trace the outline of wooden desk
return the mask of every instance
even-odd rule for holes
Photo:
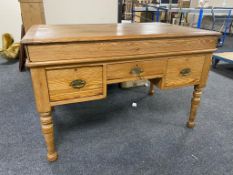
[[[28,59],[27,66],[30,67],[37,109],[40,115],[42,131],[47,145],[48,152],[47,157],[49,161],[53,161],[57,159],[57,154],[54,143],[54,135],[51,108],[58,105],[101,99],[105,98],[107,94],[107,84],[123,82],[131,80],[148,79],[151,83],[150,94],[153,94],[155,85],[162,89],[174,88],[186,86],[194,86],[193,98],[192,98],[190,114],[187,124],[188,128],[193,128],[195,124],[194,121],[202,92],[202,88],[206,85],[212,54],[216,49],[217,39],[220,33],[159,23],[141,23],[139,24],[116,24],[94,25],[45,25],[33,26],[27,33],[22,42],[26,47]]]

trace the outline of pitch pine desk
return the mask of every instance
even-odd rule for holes
[[[150,94],[153,95],[155,85],[162,89],[175,88],[187,86],[194,86],[194,89],[189,119],[186,125],[190,128],[194,127],[197,108],[200,102],[203,87],[205,87],[208,75],[212,54],[216,49],[217,39],[220,33],[159,23],[141,23],[139,24],[115,24],[93,25],[43,25],[33,26],[27,33],[22,42],[26,47],[28,59],[26,65],[30,68],[34,91],[37,109],[40,115],[41,125],[48,152],[47,157],[49,161],[53,161],[57,159],[58,155],[55,148],[53,123],[51,111],[52,107],[65,104],[101,99],[105,98],[107,94],[107,84],[118,83],[131,80],[146,79],[150,80],[151,84],[150,89]]]

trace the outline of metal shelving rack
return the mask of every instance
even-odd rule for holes
[[[220,7],[208,8],[172,8],[171,5],[168,7],[164,7],[157,5],[149,4],[145,4],[141,7],[135,7],[133,3],[132,8],[132,17],[131,21],[134,22],[135,12],[151,12],[155,15],[152,15],[152,22],[159,22],[160,20],[160,12],[166,12],[166,16],[170,16],[168,15],[175,12],[178,13],[182,14],[181,15],[179,23],[181,26],[181,21],[184,14],[190,13],[194,14],[198,14],[198,20],[196,26],[196,28],[201,28],[204,15],[208,15],[207,14],[212,16],[213,23],[211,31],[212,30],[214,30],[214,26],[216,22],[217,18],[216,17],[217,14],[226,14],[225,21],[223,25],[224,31],[223,29],[223,34],[218,45],[221,46],[223,45],[228,32],[230,33],[230,27],[232,24],[232,16],[233,8],[224,8]],[[171,21],[168,20],[166,21],[171,23]],[[220,19],[219,17],[218,20]]]

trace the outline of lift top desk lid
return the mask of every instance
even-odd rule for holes
[[[70,42],[85,41],[89,41],[112,40],[131,39],[150,38],[148,39],[157,38],[172,38],[176,37],[209,36],[213,36],[220,35],[220,33],[212,31],[198,29],[162,23],[134,23],[132,24],[90,24],[68,25],[36,25],[30,28],[26,35],[21,42],[24,44],[29,44],[52,43]]]

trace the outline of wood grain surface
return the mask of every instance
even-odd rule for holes
[[[103,74],[103,68],[102,66],[98,66],[96,67],[91,67],[71,68],[63,69],[47,70],[46,74],[47,74],[48,87],[49,91],[50,101],[69,100],[67,99],[82,98],[86,97],[104,95]],[[71,86],[71,82],[75,80],[83,80],[87,83],[86,84],[83,88],[77,89],[76,89]]]
[[[121,56],[135,56],[152,54],[156,54],[186,51],[198,50],[215,49],[216,47],[216,37],[208,37],[183,38],[175,39],[166,39],[134,40],[132,41],[126,40],[119,42],[120,41],[100,42],[85,42],[75,43],[61,44],[35,45],[31,45],[27,48],[30,54],[30,61],[34,62],[41,61],[55,61],[59,60],[80,59],[82,60],[92,58],[98,60],[98,59],[118,57]]]
[[[196,56],[184,56],[173,58],[168,59],[167,71],[165,77],[164,82],[165,80],[165,87],[173,87],[189,85],[193,85],[197,84],[200,80],[204,62],[205,60],[205,56],[203,55],[200,55]],[[190,74],[186,75],[185,76],[181,74],[181,71],[184,69],[189,69],[191,70]]]
[[[38,68],[36,69],[31,69],[31,74],[33,87],[34,91],[34,95],[36,103],[37,111],[40,112],[47,112],[51,111],[51,107],[49,102],[50,102],[49,98],[48,85],[47,87],[46,73],[44,68]]]
[[[25,29],[25,31],[28,31],[33,25],[44,24],[46,23],[44,10],[43,1],[41,0],[19,0],[20,4],[22,20],[23,21],[23,25]]]
[[[68,25],[36,25],[31,28],[27,33],[25,37],[23,38],[22,43],[26,44],[33,43],[56,43],[65,42],[88,41],[112,40],[117,39],[129,39],[164,38],[190,37],[197,36],[216,36],[221,34],[216,32],[198,29],[168,24],[162,23],[134,23],[132,24],[90,24]]]
[[[127,78],[144,79],[148,76],[154,76],[164,74],[167,61],[166,59],[153,59],[155,60],[142,61],[138,61],[126,63],[111,64],[107,65],[107,80],[114,80]],[[143,72],[139,75],[132,74],[131,70],[135,68],[139,68],[142,69]]]

